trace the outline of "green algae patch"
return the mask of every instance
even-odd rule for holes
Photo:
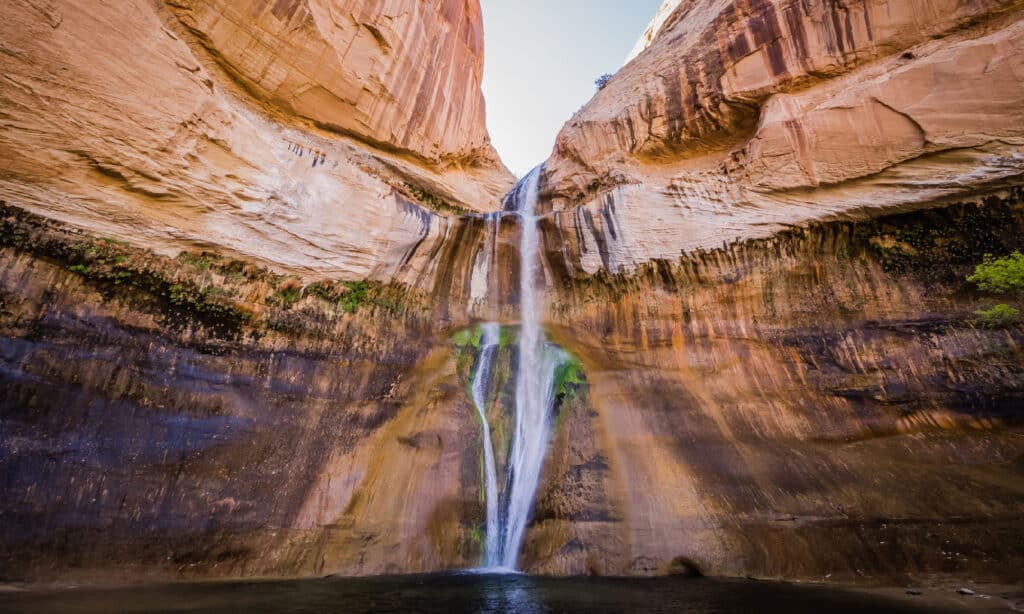
[[[588,385],[582,365],[576,357],[570,354],[566,353],[567,358],[557,366],[555,374],[554,385],[557,396],[561,398],[576,396]]]
[[[483,332],[481,326],[474,326],[472,327],[463,329],[458,331],[452,336],[452,340],[455,346],[461,349],[472,347],[479,350]]]

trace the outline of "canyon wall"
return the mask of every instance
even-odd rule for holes
[[[257,1],[177,0],[168,3],[222,65],[261,97],[290,112],[336,130],[351,133],[382,148],[410,152],[436,163],[443,159],[456,163],[499,165],[485,129],[484,99],[480,90],[483,65],[482,15],[477,1],[451,0],[424,3],[299,0],[269,3]]]
[[[0,351],[3,499],[0,511],[0,575],[7,580],[114,582],[190,577],[396,573],[472,566],[476,562],[472,532],[480,506],[475,487],[477,461],[475,412],[459,384],[447,336],[427,294],[405,286],[363,282],[323,283],[303,288],[297,279],[211,253],[186,253],[175,260],[115,241],[94,237],[4,204],[0,210]]]
[[[306,2],[249,3],[121,1],[94,6],[62,1],[42,3],[19,0],[6,4],[0,39],[0,66],[5,76],[0,88],[4,127],[0,137],[0,198],[88,230],[172,255],[181,249],[214,248],[308,277],[387,277],[390,256],[443,231],[445,212],[493,207],[513,181],[488,144],[480,89],[483,51],[477,2],[419,2],[415,12],[398,11],[395,6],[358,2]]]
[[[646,575],[684,572],[858,583],[905,582],[948,576],[1015,582],[1021,554],[1024,362],[1021,324],[988,329],[973,312],[995,302],[964,279],[985,254],[1024,248],[1024,207],[1019,189],[1008,197],[856,222],[829,222],[644,266],[631,274],[554,275],[579,268],[545,220],[544,270],[551,281],[545,322],[553,340],[574,356],[580,373],[557,397],[554,434],[519,564],[528,573]],[[301,284],[297,280],[218,255],[189,253],[172,260],[5,207],[0,300],[4,494],[0,576],[24,581],[119,582],[149,579],[421,572],[474,567],[482,560],[484,514],[481,429],[469,395],[480,338],[455,292],[444,298],[401,284]],[[514,328],[503,341],[488,408],[500,468],[508,452],[516,351]],[[468,268],[463,251],[451,250],[439,266],[452,281]],[[486,252],[491,242],[481,229],[457,233]]]
[[[119,582],[160,579],[424,572],[480,565],[484,516],[481,424],[467,392],[474,375],[479,319],[505,322],[489,416],[501,465],[507,454],[519,295],[519,216],[464,212],[495,209],[511,179],[486,143],[479,92],[479,10],[474,2],[363,3],[331,2],[126,2],[85,8],[70,2],[13,2],[1,27],[0,320],[0,579],[19,581]],[[1020,297],[984,295],[965,278],[985,257],[1024,249],[1021,3],[1000,0],[815,3],[784,0],[668,1],[629,63],[564,128],[543,174],[540,259],[547,289],[544,322],[552,339],[574,356],[579,373],[558,395],[554,433],[519,565],[527,572],[618,574],[693,573],[849,582],[901,582],[944,574],[994,581],[1019,581],[1024,515],[1022,324],[987,327],[974,311]]]
[[[828,581],[910,581],[928,574],[961,574],[1016,582],[1021,550],[1024,379],[1021,326],[987,329],[974,312],[1004,299],[982,295],[965,278],[985,255],[1021,249],[1024,230],[1019,190],[1011,198],[859,221],[818,224],[669,261],[651,261],[632,274],[578,276],[554,288],[549,315],[553,338],[580,357],[590,390],[586,401],[565,417],[549,459],[548,476],[524,555],[535,571],[553,573],[646,574],[698,568],[708,573]],[[564,252],[551,240],[546,254],[552,270],[577,268],[563,263]]]
[[[1021,248],[1020,188],[1024,183],[1024,52],[1024,7],[1018,1],[805,2],[782,0],[667,0],[625,65],[564,127],[546,164],[542,188],[545,273],[550,289],[548,324],[556,341],[580,357],[590,392],[562,415],[524,557],[534,571],[554,573],[671,573],[702,569],[711,573],[856,582],[960,573],[1017,581],[1020,545],[1022,465],[1020,324],[988,330],[973,312],[1014,296],[983,296],[964,279],[987,254],[1006,255]]]
[[[833,2],[696,0],[667,2],[661,23],[646,48],[618,72],[562,129],[547,165],[546,192],[555,210],[584,203],[594,216],[612,198],[625,233],[617,242],[617,264],[633,265],[654,258],[675,258],[682,251],[720,246],[723,240],[767,236],[790,225],[821,219],[850,219],[871,209],[904,210],[989,193],[1021,182],[1024,98],[1021,3],[1011,0],[968,2],[937,0]]]

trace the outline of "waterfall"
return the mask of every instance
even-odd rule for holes
[[[520,264],[520,321],[515,389],[515,413],[510,452],[506,461],[504,485],[499,497],[496,465],[490,427],[486,419],[487,394],[500,341],[500,324],[483,323],[480,347],[471,393],[482,423],[485,467],[486,525],[484,571],[510,571],[515,569],[519,552],[534,504],[551,429],[557,371],[568,357],[561,349],[547,342],[541,324],[542,290],[538,283],[538,233],[536,208],[540,171],[539,166],[515,187],[505,204],[505,209],[521,218]],[[494,219],[496,237],[501,214]]]
[[[536,167],[513,192],[515,210],[521,219],[520,270],[520,302],[521,320],[519,342],[519,357],[515,390],[515,416],[512,449],[508,460],[505,499],[506,503],[501,562],[503,567],[514,569],[529,517],[532,510],[551,428],[551,411],[554,400],[554,378],[557,365],[563,358],[559,351],[546,351],[546,342],[540,320],[541,316],[537,284],[538,244],[538,231],[535,211],[541,167]]]
[[[496,322],[481,325],[482,333],[478,363],[472,384],[472,398],[481,419],[484,458],[486,518],[485,566],[489,568],[496,567],[499,563],[499,550],[500,522],[498,508],[498,496],[497,475],[492,438],[486,414],[487,394],[493,369],[494,357],[500,344],[500,327]]]

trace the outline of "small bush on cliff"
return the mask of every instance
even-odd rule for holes
[[[463,348],[470,346],[479,350],[483,332],[481,326],[474,326],[474,327],[462,329],[453,335],[453,341],[456,347]]]
[[[595,80],[595,85],[598,90],[602,90],[608,83],[611,79],[613,75],[611,74],[603,74]]]
[[[271,298],[277,305],[284,309],[288,309],[302,298],[302,286],[300,281],[296,278],[286,278],[283,282],[279,284]]]
[[[974,273],[967,278],[970,282],[975,283],[982,291],[1001,294],[1024,291],[1024,254],[1018,251],[1004,258],[994,259],[991,255],[987,255],[983,263],[977,266]]]
[[[348,313],[356,313],[362,305],[366,303],[368,299],[368,284],[364,281],[345,281],[344,284],[348,291],[341,296],[340,303],[342,309]]]
[[[207,252],[196,253],[183,251],[178,255],[177,260],[185,265],[190,266],[199,271],[205,271],[209,270],[217,264],[221,259],[218,255]]]
[[[364,307],[372,308],[375,313],[384,313],[392,315],[400,315],[406,311],[406,306],[401,300],[406,293],[389,292],[388,288],[378,282],[362,280],[349,280],[345,281],[322,281],[311,284],[303,290],[303,295],[314,296],[336,305],[347,313],[354,314]]]
[[[974,312],[978,317],[977,323],[984,328],[991,329],[999,329],[1013,326],[1021,322],[1021,312],[1005,303],[996,305],[988,309],[978,310]]]

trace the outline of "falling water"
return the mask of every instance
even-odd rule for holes
[[[550,431],[554,389],[554,374],[564,355],[555,350],[547,352],[543,330],[541,326],[537,283],[538,243],[537,219],[535,213],[540,172],[539,166],[531,172],[513,194],[515,209],[521,218],[520,271],[521,278],[520,297],[521,319],[515,405],[515,422],[511,453],[508,460],[501,565],[514,570],[537,489]]]
[[[488,323],[481,326],[482,334],[478,363],[472,384],[472,398],[480,417],[482,425],[485,474],[486,527],[485,566],[489,568],[498,566],[500,561],[499,543],[500,529],[499,523],[497,474],[492,439],[486,413],[487,394],[493,369],[494,358],[500,343],[500,326],[496,323]]]
[[[550,433],[555,395],[555,373],[568,356],[561,349],[547,343],[541,323],[541,290],[538,286],[538,231],[535,211],[540,171],[539,166],[518,184],[506,202],[506,209],[521,217],[520,270],[520,322],[515,389],[515,416],[510,451],[506,462],[504,486],[499,496],[495,456],[490,428],[486,417],[487,395],[499,345],[500,327],[497,323],[483,323],[480,350],[471,393],[481,419],[484,445],[486,509],[485,572],[514,571],[526,528],[534,503]],[[494,234],[496,239],[500,216],[496,214]]]

